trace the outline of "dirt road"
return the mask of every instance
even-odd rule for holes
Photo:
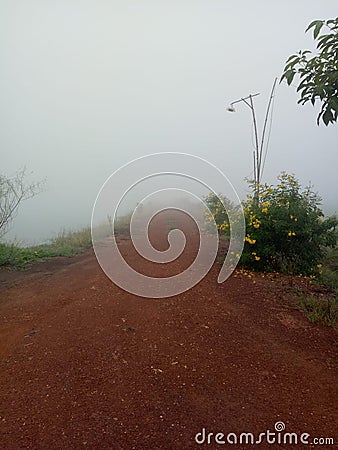
[[[335,370],[336,338],[334,330],[310,324],[301,312],[290,308],[286,299],[288,285],[284,278],[247,274],[239,271],[223,284],[217,284],[219,265],[215,264],[206,278],[191,290],[176,297],[155,300],[136,297],[119,289],[103,274],[91,250],[70,259],[58,259],[38,265],[23,275],[1,273],[0,312],[1,320],[0,339],[1,373],[0,386],[1,406],[0,417],[1,431],[0,446],[1,450],[34,449],[44,450],[63,449],[129,449],[258,448],[317,448],[330,449],[336,446],[310,444],[317,437],[334,437],[338,443],[336,431],[337,410],[335,406],[337,375]],[[220,441],[244,432],[255,434],[273,432],[276,421],[285,423],[285,432],[309,433],[308,445],[268,444],[247,445],[215,442],[215,434],[224,433],[216,438]],[[121,247],[126,254],[132,253],[130,240],[122,240]],[[198,444],[195,439],[202,443],[204,430],[214,436],[209,436],[211,444]],[[191,259],[189,252],[183,258]]]

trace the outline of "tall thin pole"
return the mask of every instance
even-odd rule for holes
[[[257,125],[256,116],[253,101],[251,94],[249,97],[251,110],[252,112],[254,130],[255,138],[255,157],[254,157],[256,169],[255,172],[255,199],[258,203],[259,195],[260,173],[260,168],[259,147],[259,143]]]
[[[260,186],[263,170],[264,170],[265,160],[267,152],[267,147],[265,153],[264,160],[263,162],[263,157],[265,138],[268,120],[274,94],[277,79],[276,77],[273,84],[266,112],[262,132],[262,136],[260,142],[259,140],[256,116],[253,99],[253,97],[259,95],[259,93],[253,94],[248,95],[247,97],[243,97],[235,101],[231,102],[227,110],[231,112],[235,112],[234,104],[241,102],[243,102],[251,109],[254,132],[255,141],[253,154],[254,176],[254,202],[259,203]]]
[[[272,102],[274,95],[275,88],[277,80],[277,78],[275,78],[271,91],[267,108],[264,123],[262,134],[261,144],[260,149],[260,163],[262,160],[263,154],[263,150],[265,138],[265,136],[268,120],[270,110]],[[264,163],[263,161],[263,166],[261,166],[261,170],[260,177],[261,177],[264,167]],[[265,162],[265,158],[264,156],[264,160]]]

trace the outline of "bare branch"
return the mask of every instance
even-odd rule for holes
[[[33,197],[42,191],[45,183],[45,181],[33,182],[29,183],[27,180],[27,172],[25,167],[18,171],[13,177],[8,177],[0,174],[0,238],[4,236],[9,230],[9,226],[15,217],[22,202]]]

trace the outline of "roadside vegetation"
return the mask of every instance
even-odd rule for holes
[[[242,268],[256,272],[277,272],[292,277],[297,276],[306,277],[314,287],[313,291],[295,292],[297,307],[305,312],[310,321],[337,327],[338,311],[338,260],[337,233],[338,221],[336,217],[325,217],[320,207],[321,199],[310,187],[303,188],[294,175],[290,175],[283,171],[278,177],[276,185],[259,185],[259,197],[254,183],[249,182],[251,192],[243,204],[243,208],[246,222],[246,234],[243,252],[239,264]],[[229,235],[229,220],[220,198],[212,193],[206,197],[205,201],[211,213],[206,213],[206,218],[209,222],[214,220],[220,233],[226,236]],[[231,208],[231,203],[224,202]]]
[[[323,260],[321,275],[312,281],[313,285],[318,285],[319,291],[321,286],[324,288],[324,292],[315,293],[311,295],[302,293],[298,296],[297,307],[305,313],[310,322],[317,323],[334,327],[338,332],[338,246],[333,247],[335,248],[328,249]],[[328,291],[325,292],[325,287]]]
[[[33,262],[43,261],[56,256],[72,256],[83,251],[91,246],[91,235],[90,226],[77,231],[61,231],[56,237],[52,239],[46,244],[28,247],[22,247],[15,243],[0,243],[0,267],[4,266],[15,269],[25,269],[30,266]]]
[[[86,227],[75,231],[63,230],[55,237],[51,239],[46,244],[24,247],[18,243],[0,243],[0,267],[5,267],[19,270],[23,270],[29,268],[33,262],[41,262],[54,257],[61,256],[70,257],[75,255],[84,251],[92,246],[91,227]],[[114,229],[116,235],[123,237],[129,236],[129,226],[131,214],[127,214],[116,219]],[[99,227],[103,238],[111,235],[112,223],[110,217],[108,217],[108,222]]]
[[[338,304],[337,295],[315,295],[303,294],[297,298],[296,308],[303,311],[310,322],[325,325],[330,326],[334,328],[338,331]]]

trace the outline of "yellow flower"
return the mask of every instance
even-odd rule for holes
[[[260,257],[259,256],[255,256],[255,260],[258,261],[260,260]]]
[[[289,231],[288,234],[289,238],[290,236],[294,236],[297,234],[295,232],[291,231]]]
[[[262,210],[262,213],[267,213],[268,209],[269,208],[264,207]]]
[[[322,264],[318,264],[317,267],[318,269],[322,268]]]
[[[257,229],[258,229],[260,225],[261,224],[257,222],[253,224],[254,228]]]
[[[245,240],[246,241],[250,244],[252,245],[256,243],[256,240],[255,239],[251,239],[248,235],[247,237],[246,235]]]
[[[219,228],[221,231],[225,231],[228,227],[228,223],[225,222],[219,226]]]

